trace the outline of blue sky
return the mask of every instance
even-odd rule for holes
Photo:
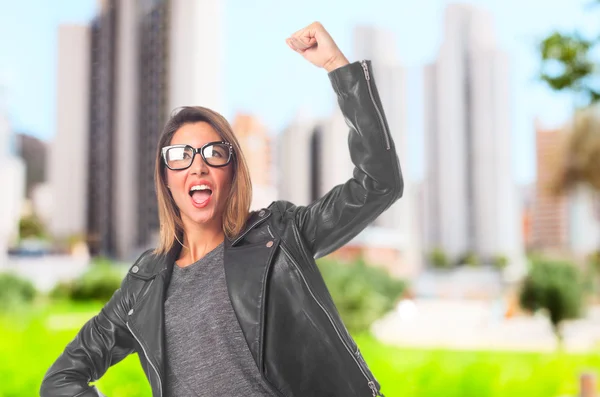
[[[373,0],[368,2],[353,0],[306,0],[299,2],[276,0],[225,0],[224,77],[225,108],[221,110],[229,119],[238,111],[249,111],[260,117],[273,132],[281,130],[300,107],[318,116],[329,114],[335,103],[326,73],[309,64],[285,45],[284,37],[315,20],[321,21],[352,62],[351,30],[355,24],[373,24],[395,32],[397,57],[407,69],[408,117],[407,121],[408,151],[405,161],[413,178],[420,179],[423,173],[422,120],[421,67],[435,58],[442,36],[442,20],[446,0]],[[595,33],[598,14],[585,9],[586,1],[574,0],[470,0],[494,14],[498,44],[511,55],[513,169],[517,182],[531,182],[535,177],[533,120],[537,116],[547,125],[556,125],[567,119],[570,109],[570,99],[553,93],[534,80],[538,65],[535,50],[536,40],[554,29],[579,29],[585,33]],[[4,85],[12,123],[16,130],[29,132],[44,139],[50,139],[55,133],[56,32],[59,23],[87,23],[95,13],[96,0],[0,0],[0,86]]]

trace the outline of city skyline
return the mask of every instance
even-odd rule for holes
[[[52,229],[57,236],[86,232],[93,254],[114,255],[124,259],[155,243],[159,227],[154,192],[154,155],[158,134],[171,108],[192,102],[205,103],[220,112],[223,94],[220,71],[224,70],[220,36],[212,35],[204,46],[202,39],[221,31],[221,2],[197,1],[184,13],[184,0],[114,0],[105,2],[89,26],[61,25],[62,37],[59,56],[57,125],[50,181],[56,192],[53,202],[63,208],[53,212],[55,219],[77,225]],[[371,24],[355,24],[350,52],[360,59],[370,59],[390,129],[398,148],[405,181],[405,197],[371,225],[392,234],[400,251],[430,252],[434,247],[445,249],[453,259],[472,251],[488,260],[498,255],[519,256],[522,250],[515,179],[509,170],[513,156],[511,110],[515,107],[509,82],[511,57],[497,41],[494,15],[485,9],[467,3],[445,7],[442,41],[436,61],[424,67],[423,89],[424,133],[427,145],[424,154],[429,170],[424,182],[435,201],[418,201],[421,188],[412,172],[410,140],[410,86],[407,70],[397,53],[394,32]],[[320,117],[306,108],[282,131],[273,131],[264,125],[261,113],[237,111],[238,117],[251,116],[256,122],[241,122],[239,131],[264,141],[283,138],[282,165],[278,181],[258,183],[257,195],[263,207],[276,199],[286,199],[305,206],[351,176],[352,168],[345,149],[337,143],[345,141],[347,128],[330,94],[331,113]],[[294,191],[280,182],[304,167],[303,182],[294,179]],[[201,54],[185,50],[189,47],[205,47]],[[424,204],[428,220],[419,218]],[[258,168],[269,169],[261,160],[256,163]],[[65,28],[75,36],[64,35]]]
[[[409,103],[407,134],[408,162],[417,181],[423,176],[422,124],[419,119],[421,98],[419,68],[433,59],[440,37],[441,17],[446,1],[420,3],[411,6],[394,2],[384,2],[369,6],[360,3],[343,7],[336,1],[317,7],[307,6],[292,15],[283,11],[283,5],[270,1],[259,2],[253,8],[238,0],[226,1],[224,18],[226,37],[224,44],[225,59],[224,76],[225,115],[230,119],[238,110],[258,115],[272,132],[280,133],[299,107],[311,103],[316,117],[329,114],[333,105],[324,74],[299,62],[296,54],[287,51],[283,38],[310,20],[321,20],[344,50],[352,57],[351,42],[352,27],[362,22],[389,29],[395,34],[402,65],[406,65]],[[549,33],[555,27],[570,29],[576,28],[589,33],[595,26],[590,15],[585,16],[584,1],[579,4],[564,0],[548,4],[539,0],[533,0],[525,4],[511,2],[495,3],[490,0],[476,0],[469,2],[489,9],[496,21],[500,45],[511,53],[514,112],[511,117],[515,156],[511,164],[518,183],[532,183],[535,175],[533,118],[539,116],[548,125],[560,124],[570,113],[569,98],[551,93],[533,80],[537,66],[534,50],[535,39]],[[8,81],[13,124],[17,130],[47,139],[55,135],[54,110],[55,31],[58,22],[88,22],[93,15],[94,1],[60,1],[45,14],[31,15],[27,12],[32,6],[42,9],[50,7],[39,0],[24,2],[10,2],[5,15],[23,15],[30,19],[36,30],[24,31],[14,23],[18,18],[11,18],[1,25],[5,36],[12,39],[0,41],[0,79]],[[277,16],[268,27],[248,25],[258,15]],[[28,113],[32,105],[39,110],[35,115]],[[544,14],[534,18],[529,17],[541,10]],[[261,92],[261,101],[256,100],[256,92]],[[269,84],[268,90],[258,88]],[[420,40],[413,40],[416,33]]]

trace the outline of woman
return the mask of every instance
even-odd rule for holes
[[[355,168],[353,177],[306,207],[278,200],[262,210],[250,212],[251,184],[243,155],[229,124],[219,114],[201,107],[184,108],[169,119],[160,139],[155,173],[161,230],[159,246],[142,254],[129,270],[120,287],[99,314],[87,322],[48,371],[41,385],[41,396],[101,396],[90,383],[100,378],[108,368],[132,353],[137,353],[155,396],[378,396],[380,387],[341,320],[314,260],[331,253],[352,239],[402,195],[403,185],[400,167],[368,61],[349,63],[322,25],[315,22],[286,39],[287,45],[313,64],[326,70],[350,130],[348,143]]]

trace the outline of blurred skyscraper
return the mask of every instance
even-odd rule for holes
[[[59,239],[66,239],[72,236],[83,234],[86,228],[86,220],[88,181],[90,156],[94,156],[96,152],[88,153],[88,121],[90,105],[89,87],[90,65],[89,49],[90,29],[85,26],[64,25],[58,29],[57,99],[56,134],[51,143],[47,159],[48,165],[48,178],[51,194],[47,199],[51,201],[51,209],[49,223],[50,232]]]
[[[532,221],[532,244],[535,249],[567,250],[568,246],[568,196],[564,194],[553,194],[552,189],[552,184],[555,179],[560,164],[557,160],[561,158],[567,136],[566,132],[563,128],[551,129],[544,129],[538,122],[535,126],[536,140],[536,179],[535,194],[533,202]]]
[[[7,249],[8,245],[15,242],[18,237],[19,229],[18,229],[22,205],[25,197],[25,166],[23,160],[19,158],[14,154],[15,150],[14,146],[15,136],[8,119],[7,108],[4,96],[4,92],[0,91],[0,185],[3,189],[3,193],[0,197],[0,267],[6,264]]]
[[[514,266],[522,266],[523,248],[517,192],[512,173],[510,141],[511,132],[510,91],[508,57],[495,43],[492,16],[468,4],[455,4],[446,7],[444,37],[437,61],[426,67],[424,72],[425,88],[425,125],[427,169],[425,238],[427,250],[440,247],[454,260],[467,252],[474,252],[486,260],[498,255],[506,255]]]
[[[11,137],[13,133],[10,126],[7,113],[8,106],[7,105],[6,90],[0,80],[0,158],[5,158],[13,154],[11,146]]]
[[[277,199],[277,194],[275,186],[274,169],[274,160],[272,139],[264,125],[254,116],[247,114],[237,114],[233,120],[232,127],[241,145],[250,172],[253,191],[251,210],[259,209],[267,206],[273,201]]]
[[[569,238],[571,253],[580,257],[586,256],[598,250],[598,243],[600,240],[600,205],[598,202],[597,193],[587,186],[580,185],[576,187],[569,197]]]
[[[348,127],[339,109],[335,109],[331,116],[322,118],[313,118],[303,111],[299,111],[289,125],[280,135],[278,141],[278,185],[279,198],[290,201],[298,205],[306,205],[313,202],[321,197],[336,185],[343,183],[352,177],[353,165],[350,159],[347,140],[348,136]]]
[[[317,159],[313,157],[314,147],[317,143],[314,138],[317,122],[304,112],[298,112],[286,129],[278,136],[277,147],[277,161],[276,183],[279,199],[287,200],[298,205],[306,205],[315,200],[314,182],[318,177],[316,171],[318,166]]]
[[[36,185],[46,182],[48,145],[45,141],[27,134],[16,134],[17,155],[22,158],[26,166],[26,189],[27,197],[31,197],[32,192]]]
[[[221,1],[206,0],[189,2],[185,0],[105,0],[99,2],[99,14],[91,24],[86,53],[90,56],[87,82],[71,83],[87,93],[79,107],[89,101],[86,127],[78,127],[82,134],[68,149],[81,150],[87,161],[87,193],[76,192],[87,204],[85,225],[77,229],[87,235],[92,253],[131,259],[146,247],[155,246],[159,227],[154,182],[155,160],[159,135],[166,120],[173,108],[185,105],[202,105],[222,112],[221,85]],[[67,106],[67,112],[79,105]],[[82,62],[81,56],[76,64]]]
[[[568,127],[563,127],[548,129],[536,122],[536,160],[537,176],[532,218],[532,248],[549,253],[586,255],[597,249],[597,245],[600,238],[600,222],[597,204],[593,191],[583,186],[578,186],[572,192],[557,193],[552,191],[552,185],[562,165],[561,159],[565,157],[565,152],[569,136]]]

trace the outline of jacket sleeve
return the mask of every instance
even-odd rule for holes
[[[403,180],[400,165],[393,140],[391,136],[372,72],[371,61],[366,60],[349,64],[329,72],[329,78],[336,94],[338,103],[349,129],[348,142],[351,159],[354,165],[353,176],[344,183],[336,186],[322,197],[307,206],[296,206],[284,201],[284,212],[291,212],[297,226],[310,252],[316,260],[336,250],[351,240],[403,195]]]
[[[40,396],[45,397],[73,396],[82,397],[103,396],[95,386],[88,385],[102,377],[109,367],[119,362],[133,351],[133,343],[125,321],[129,305],[126,301],[126,276],[119,289],[115,291],[111,298],[96,316],[91,319],[81,328],[77,334],[47,371],[42,381],[40,389]]]

